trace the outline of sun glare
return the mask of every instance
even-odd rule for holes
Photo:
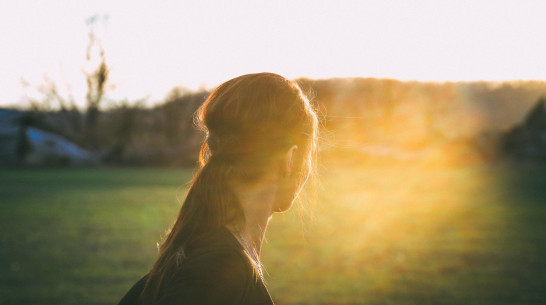
[[[0,104],[16,104],[25,93],[21,85],[21,78],[35,86],[40,84],[45,76],[54,81],[62,91],[70,89],[80,104],[85,94],[85,79],[81,76],[89,28],[85,22],[92,16],[102,16],[100,35],[111,70],[111,82],[116,87],[108,92],[109,98],[134,100],[146,98],[152,102],[160,101],[175,85],[195,89],[202,87],[209,88],[235,76],[251,72],[272,71],[290,78],[369,77],[432,81],[546,79],[546,64],[542,57],[546,50],[546,43],[543,38],[545,26],[541,13],[546,9],[544,2],[486,1],[443,3],[424,1],[405,3],[394,1],[329,2],[323,1],[309,1],[262,3],[251,1],[233,1],[229,3],[206,1],[192,3],[168,2],[153,6],[146,3],[96,1],[83,7],[78,1],[67,3],[54,1],[47,4],[20,2],[1,5],[0,25],[2,41],[0,79],[4,85],[0,97]]]

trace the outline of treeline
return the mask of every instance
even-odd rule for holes
[[[352,154],[361,158],[382,156],[386,158],[405,156],[418,156],[420,152],[429,151],[434,148],[464,160],[488,161],[498,158],[498,141],[507,130],[522,121],[528,111],[546,91],[546,82],[530,81],[496,83],[480,82],[459,83],[405,82],[387,79],[359,78],[317,80],[307,79],[296,80],[315,105],[321,119],[322,131],[322,153],[330,156],[342,151],[339,155],[345,157]],[[124,103],[105,109],[96,109],[92,131],[85,127],[85,119],[90,115],[75,108],[52,111],[29,111],[23,124],[54,132],[61,135],[87,149],[104,151],[104,163],[119,164],[174,165],[194,164],[203,135],[193,126],[193,114],[209,94],[205,91],[193,92],[174,89],[162,103],[150,108],[138,103],[134,104]]]

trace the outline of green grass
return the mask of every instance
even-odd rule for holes
[[[498,167],[449,169],[345,167],[322,169],[315,203],[275,216],[270,225],[263,251],[263,260],[271,293],[278,304],[543,304],[546,296],[546,168],[511,169]],[[157,254],[156,243],[175,219],[179,206],[176,196],[183,197],[185,184],[191,177],[191,171],[168,169],[1,169],[0,177],[0,304],[115,304],[136,280],[147,271]]]

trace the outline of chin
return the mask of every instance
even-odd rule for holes
[[[287,188],[283,191],[277,193],[277,201],[275,205],[273,211],[276,212],[284,212],[290,209],[298,197],[301,190],[301,188],[295,188],[292,184],[291,186]]]
[[[290,209],[292,206],[295,200],[295,198],[291,200],[287,200],[282,203],[279,203],[274,211],[275,212],[279,213],[284,212]]]

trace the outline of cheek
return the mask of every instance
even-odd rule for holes
[[[284,181],[281,185],[279,189],[280,191],[277,198],[278,200],[276,212],[283,212],[289,209],[293,204],[300,194],[305,184],[309,178],[311,174],[311,167],[305,162],[300,169],[301,171],[297,174],[290,178]]]
[[[306,166],[305,171],[298,181],[294,184],[294,186],[292,190],[292,197],[290,201],[290,206],[292,205],[294,201],[298,198],[306,183],[310,176],[311,172],[310,168]]]
[[[301,184],[301,188],[303,188],[303,187],[307,182],[311,174],[311,167],[307,165],[306,166],[306,171],[304,177],[304,178]]]

